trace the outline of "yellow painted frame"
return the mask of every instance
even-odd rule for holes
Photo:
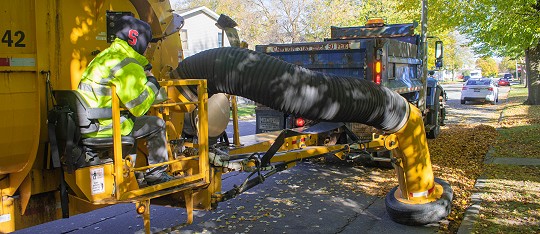
[[[193,103],[169,103],[154,105],[157,108],[168,108],[180,105],[197,104],[199,113],[199,140],[198,146],[199,152],[198,156],[188,158],[173,160],[166,162],[149,166],[137,168],[130,168],[126,170],[124,160],[122,157],[122,151],[120,126],[120,103],[119,98],[115,95],[112,96],[112,109],[114,154],[113,159],[114,171],[113,169],[115,200],[106,199],[92,202],[96,204],[139,201],[158,197],[177,192],[204,186],[208,185],[210,181],[210,169],[208,157],[208,122],[202,120],[207,120],[207,105],[208,97],[206,80],[196,79],[190,80],[177,80],[161,81],[160,85],[164,87],[173,86],[178,86],[197,85],[198,101]],[[130,181],[126,180],[126,176],[131,172],[164,165],[168,165],[188,160],[192,160],[198,158],[198,165],[199,169],[197,173],[182,178],[178,178],[167,182],[134,190],[130,189]],[[113,84],[111,87],[112,93],[116,93],[116,88]]]

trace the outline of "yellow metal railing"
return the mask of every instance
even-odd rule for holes
[[[163,190],[176,187],[181,187],[184,189],[192,189],[192,187],[184,186],[197,183],[196,186],[206,186],[210,181],[210,169],[208,157],[208,122],[207,105],[208,97],[206,80],[191,79],[189,80],[173,80],[159,82],[162,87],[177,86],[197,86],[197,90],[198,98],[197,102],[182,102],[168,103],[153,105],[157,108],[172,108],[176,106],[194,104],[198,105],[198,115],[200,120],[198,124],[199,133],[198,138],[198,155],[179,159],[170,160],[166,162],[135,168],[125,168],[125,164],[122,157],[122,153],[120,115],[120,103],[119,98],[115,95],[112,95],[112,118],[113,122],[114,164],[114,187],[116,201],[128,201],[135,200],[139,197],[144,197],[144,199],[149,199],[167,194],[166,192],[158,193]],[[198,169],[195,174],[189,175],[159,184],[136,189],[129,189],[126,175],[132,172],[145,170],[160,166],[168,165],[189,160],[198,161]],[[117,92],[114,84],[111,88],[113,94]],[[174,190],[175,193],[181,190]]]
[[[235,147],[240,147],[241,145],[240,141],[239,126],[238,113],[237,96],[231,95],[229,97],[231,101],[232,110],[233,124],[233,143]]]

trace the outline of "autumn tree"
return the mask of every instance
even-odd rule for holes
[[[304,40],[303,36],[307,19],[306,16],[306,11],[308,0],[279,0],[275,1],[255,0],[246,0],[255,6],[257,10],[264,13],[264,18],[258,19],[263,20],[278,27],[277,32],[273,33],[272,41],[282,43],[290,43],[299,42]]]
[[[472,51],[468,48],[466,39],[460,34],[456,31],[452,31],[448,33],[442,33],[440,38],[444,43],[444,69],[450,71],[452,74],[452,79],[456,78],[456,73],[461,70],[467,64],[474,64],[475,61],[473,55]],[[431,60],[428,60],[430,63],[431,65]]]
[[[230,17],[238,23],[239,32],[241,39],[246,41],[253,47],[254,44],[264,43],[266,41],[260,41],[261,38],[268,38],[268,35],[273,35],[278,30],[276,25],[261,19],[265,18],[265,13],[257,10],[253,2],[246,0],[180,0],[178,1],[173,1],[173,8],[177,10],[193,8],[203,6],[207,7],[218,14],[224,14]]]
[[[508,57],[504,57],[499,64],[499,68],[500,72],[513,73],[515,73],[516,69],[516,63],[517,61]]]
[[[241,37],[248,42],[251,46],[259,44],[300,42],[305,40],[306,25],[309,20],[307,17],[307,10],[310,4],[312,4],[313,0],[279,0],[275,1],[257,0],[179,0],[175,5],[176,9],[188,8],[201,6],[205,6],[219,14],[226,14],[237,22]]]
[[[330,32],[331,26],[352,26],[357,19],[361,17],[356,9],[358,6],[354,1],[348,0],[312,0],[310,4],[307,7],[307,15],[306,28],[304,37],[306,41],[320,41],[324,38],[330,37]]]
[[[415,8],[410,9],[400,8],[400,4],[403,0],[387,0],[383,1],[379,0],[365,0],[360,2],[354,9],[357,9],[359,17],[354,21],[352,23],[355,25],[364,25],[367,19],[377,17],[384,18],[387,24],[411,23],[414,21],[420,22],[420,4],[418,3]],[[358,2],[357,0],[352,2]]]
[[[465,64],[474,64],[473,54],[469,48],[467,39],[457,31],[458,23],[452,20],[447,20],[455,14],[449,9],[453,9],[456,4],[451,1],[444,2],[441,0],[428,0],[428,17],[427,28],[428,40],[428,67],[433,69],[434,65],[433,57],[434,55],[434,40],[442,40],[444,44],[444,69],[452,72],[452,77],[456,76],[456,71],[461,70]],[[415,20],[419,22],[421,18],[421,0],[403,0],[395,3],[397,6],[394,15],[405,15],[409,21]]]
[[[476,60],[476,66],[482,70],[482,75],[490,77],[489,76],[493,77],[497,75],[498,73],[498,66],[496,61],[491,57],[483,57]]]
[[[518,57],[525,55],[526,61],[527,77],[529,96],[528,94],[527,104],[540,105],[540,34],[538,34],[540,19],[540,0],[532,0],[497,1],[487,0],[472,0],[468,1],[454,0],[433,0],[438,4],[445,4],[455,6],[447,8],[444,14],[449,16],[449,20],[459,24],[459,30],[464,33],[471,36],[472,42],[478,53],[489,55],[494,54],[511,57]]]

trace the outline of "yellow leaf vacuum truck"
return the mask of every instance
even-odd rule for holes
[[[399,183],[386,197],[387,210],[394,221],[410,225],[420,225],[438,221],[449,214],[453,192],[447,183],[434,177],[421,112],[399,94],[372,81],[319,73],[280,60],[268,55],[238,47],[216,48],[183,59],[179,32],[185,21],[172,10],[168,0],[22,0],[2,2],[0,18],[0,232],[9,232],[119,203],[134,203],[136,210],[143,218],[146,232],[150,232],[150,202],[183,207],[187,210],[188,223],[192,223],[194,209],[211,210],[220,202],[233,198],[278,172],[293,166],[302,159],[333,155],[341,159],[348,159],[372,149],[384,149],[393,151],[392,161]],[[321,122],[308,128],[290,129],[239,138],[236,133],[232,144],[224,134],[233,95],[245,97],[285,113],[293,113]],[[148,24],[152,32],[145,52],[133,59],[102,61],[108,69],[96,70],[91,77],[94,83],[80,82],[89,64],[118,42],[118,32],[122,30],[119,20],[125,17],[135,18]],[[122,131],[133,115],[134,102],[158,99],[145,115],[159,117],[165,132],[166,159],[150,163],[152,142],[136,135]],[[380,129],[382,134],[365,141],[354,135],[343,122],[361,123]],[[221,191],[221,175],[232,171],[250,172],[243,184],[228,191]],[[165,92],[145,88],[138,100],[126,101],[125,85],[136,87],[135,80],[162,88]],[[100,94],[109,107],[97,107],[81,94],[82,87]],[[165,168],[169,179],[151,183],[143,176],[157,168]],[[234,39],[236,23],[225,16],[218,21],[218,26]],[[135,45],[138,33],[130,30],[123,44]],[[118,81],[120,76],[143,73],[151,75]],[[110,135],[97,135],[92,133],[108,130]]]

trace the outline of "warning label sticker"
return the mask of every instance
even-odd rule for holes
[[[90,169],[91,185],[91,194],[93,195],[100,194],[105,192],[104,181],[104,171],[103,167],[98,167],[100,168],[94,168]]]
[[[0,223],[5,222],[11,221],[11,214],[3,214],[5,215],[0,215]]]

